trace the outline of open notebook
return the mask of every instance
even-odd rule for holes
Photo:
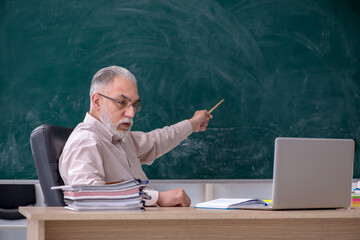
[[[246,198],[220,198],[213,200],[209,201],[200,203],[196,205],[196,208],[204,208],[225,209],[230,209],[259,207],[263,207],[267,206],[271,204],[271,200],[254,199]]]
[[[351,197],[355,143],[353,139],[330,139],[308,138],[276,138],[275,143],[273,179],[273,195],[272,204],[268,201],[262,201],[258,199],[218,199],[211,201],[197,204],[196,208],[242,208],[265,209],[308,209],[337,208],[350,207],[351,203]]]

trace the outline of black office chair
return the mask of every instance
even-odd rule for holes
[[[37,173],[43,193],[45,200],[46,206],[65,206],[62,190],[51,190],[51,186],[56,186],[64,184],[60,175],[58,167],[59,158],[65,144],[73,129],[69,128],[45,124],[38,127],[32,131],[30,138],[30,142]]]

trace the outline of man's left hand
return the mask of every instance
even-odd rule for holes
[[[157,203],[160,207],[177,207],[175,206],[182,207],[189,207],[191,203],[191,200],[182,188],[178,188],[172,190],[163,192],[159,192],[159,197]]]

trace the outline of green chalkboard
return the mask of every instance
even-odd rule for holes
[[[29,142],[29,135],[34,128],[42,124],[50,124],[73,127],[82,121],[89,106],[88,90],[93,74],[102,67],[117,65],[128,68],[138,79],[140,96],[144,107],[142,112],[136,115],[133,130],[147,131],[175,123],[191,116],[196,109],[209,109],[224,97],[225,102],[213,112],[214,117],[207,131],[192,135],[174,150],[144,169],[150,179],[272,179],[274,139],[279,136],[298,137],[355,138],[359,149],[360,130],[360,3],[355,0],[304,0],[300,1],[272,0],[238,0],[234,1],[190,0],[83,1],[79,0],[2,0],[0,4],[0,179],[37,179]],[[356,151],[354,177],[360,177],[360,155]]]

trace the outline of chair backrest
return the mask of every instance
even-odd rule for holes
[[[62,190],[51,190],[51,186],[58,186],[64,184],[60,175],[58,165],[60,155],[67,140],[73,130],[72,128],[61,127],[52,125],[41,125],[32,131],[30,138],[30,143],[38,177],[44,195],[46,206],[65,206]]]

